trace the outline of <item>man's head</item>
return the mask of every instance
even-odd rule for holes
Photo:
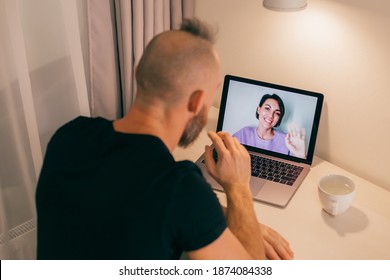
[[[136,74],[137,86],[137,102],[143,106],[148,106],[151,102],[158,101],[168,109],[172,108],[181,102],[188,102],[188,110],[196,113],[188,122],[179,143],[180,146],[186,146],[195,140],[206,123],[208,110],[214,99],[215,92],[220,82],[220,70],[219,59],[213,47],[214,39],[214,35],[210,28],[199,20],[193,19],[191,20],[184,20],[179,30],[164,32],[153,38],[145,50],[137,68]]]
[[[197,87],[201,86],[209,80],[214,73],[219,73],[219,60],[213,46],[214,36],[209,27],[200,21],[195,19],[184,20],[179,30],[164,32],[154,37],[146,48],[137,68],[136,77],[138,90],[137,95],[146,102],[151,99],[156,98],[162,99],[172,104],[189,94]]]

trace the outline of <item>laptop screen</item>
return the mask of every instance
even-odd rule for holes
[[[323,101],[323,95],[319,93],[238,77],[227,75],[224,81],[217,131],[226,131],[238,138],[241,143],[251,150],[295,161],[311,164],[314,152]]]

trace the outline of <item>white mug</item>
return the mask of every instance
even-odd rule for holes
[[[323,208],[325,211],[334,216],[342,213],[346,211],[351,205],[355,195],[355,185],[353,181],[349,178],[342,175],[328,175],[321,178],[319,182],[318,189],[319,198]]]

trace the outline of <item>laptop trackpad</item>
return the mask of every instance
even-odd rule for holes
[[[266,181],[266,180],[255,177],[252,176],[250,181],[250,185],[251,191],[253,196],[256,196],[262,188]]]

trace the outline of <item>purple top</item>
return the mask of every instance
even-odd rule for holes
[[[236,137],[239,141],[242,144],[267,150],[289,155],[289,151],[285,143],[285,136],[287,135],[280,131],[274,130],[275,133],[272,139],[268,140],[264,140],[259,137],[256,131],[256,127],[245,127],[233,134],[233,137]]]

